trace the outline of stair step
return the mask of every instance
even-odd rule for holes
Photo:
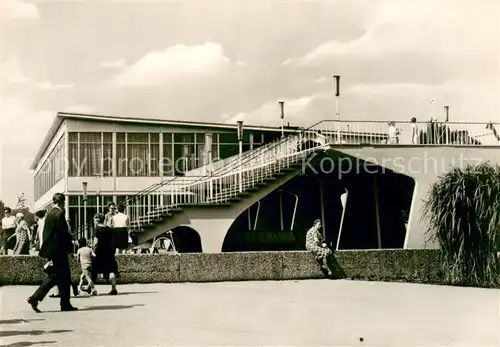
[[[139,218],[140,220],[143,219],[145,220],[149,218],[149,219],[160,218],[164,218],[169,217],[173,215],[172,213],[166,213],[154,212],[149,214],[145,216],[140,216]]]
[[[201,204],[195,204],[195,203],[187,205],[185,206],[192,207],[199,207],[199,208],[203,207],[207,208],[220,207],[224,207],[231,206],[231,203],[227,202],[219,202],[219,203]]]

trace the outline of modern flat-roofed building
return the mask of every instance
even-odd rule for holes
[[[244,125],[241,143],[237,124],[228,124],[111,117],[97,115],[58,113],[52,126],[33,162],[36,209],[50,207],[52,195],[59,191],[67,194],[66,210],[70,226],[81,235],[92,238],[92,230],[86,227],[96,212],[104,212],[108,202],[125,203],[131,222],[131,229],[137,244],[148,243],[171,231],[178,241],[180,252],[207,252],[290,249],[302,248],[304,234],[315,219],[322,219],[325,238],[340,249],[405,248],[427,247],[426,236],[427,224],[422,218],[424,200],[432,183],[451,167],[481,160],[498,162],[498,137],[493,123],[423,122],[416,125],[409,122],[398,122],[396,137],[389,138],[388,126],[395,122],[374,121],[324,120],[305,129],[296,127],[269,127]],[[458,163],[449,158],[463,158]]]
[[[34,172],[35,210],[50,207],[52,195],[56,192],[62,192],[68,195],[66,203],[67,216],[72,228],[82,225],[84,221],[98,211],[103,212],[108,201],[121,202],[150,186],[175,176],[183,176],[184,172],[196,169],[207,163],[206,135],[211,134],[211,155],[213,163],[238,154],[239,150],[238,144],[237,125],[233,124],[175,121],[167,120],[111,117],[99,115],[67,113],[58,113],[33,162],[31,168]],[[271,127],[244,125],[243,140],[243,152],[281,138],[281,128]],[[284,133],[297,132],[297,128],[285,127]],[[87,202],[83,201],[85,181],[87,186]]]

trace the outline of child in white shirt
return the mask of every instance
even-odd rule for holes
[[[83,281],[85,278],[88,284],[87,291],[93,295],[97,295],[97,292],[91,278],[93,258],[95,255],[94,251],[89,247],[87,245],[87,241],[84,237],[78,240],[79,248],[77,252],[77,258],[81,266],[82,273],[80,279],[79,287],[83,292]]]

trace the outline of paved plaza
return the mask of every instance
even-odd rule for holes
[[[307,280],[277,282],[195,283],[124,285],[119,287],[119,296],[107,296],[110,287],[100,285],[98,297],[81,296],[72,300],[73,304],[81,309],[76,312],[58,312],[58,299],[47,298],[40,304],[41,314],[34,313],[25,301],[35,287],[25,286],[1,287],[0,345],[5,346],[187,346],[293,346],[500,346],[500,291],[494,290],[396,283],[363,282],[343,280]]]

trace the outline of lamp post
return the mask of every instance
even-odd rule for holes
[[[100,194],[101,176],[102,175],[96,175],[97,187],[96,191],[97,209],[97,213],[100,213],[101,203],[102,203]]]
[[[188,145],[184,145],[184,173],[188,171],[188,161],[189,149]]]
[[[333,77],[335,82],[335,86],[336,106],[336,110],[337,130],[337,141],[340,145],[341,141],[340,136],[340,124],[339,105],[340,85],[340,75],[334,75]]]
[[[284,101],[279,101],[280,109],[281,127],[281,136],[282,138],[286,137],[284,135]]]
[[[84,181],[82,183],[83,189],[83,193],[84,211],[84,233],[86,238],[88,238],[89,234],[88,236],[87,219],[87,192],[88,182]]]
[[[205,144],[207,152],[207,161],[208,173],[210,177],[212,174],[212,148],[213,134],[211,133],[206,133],[205,136]],[[209,198],[213,198],[213,182],[214,181],[210,180],[209,187]]]
[[[242,144],[243,138],[243,121],[237,121],[237,131],[239,147],[239,191],[241,194],[243,190],[242,179],[242,156],[243,148]]]

